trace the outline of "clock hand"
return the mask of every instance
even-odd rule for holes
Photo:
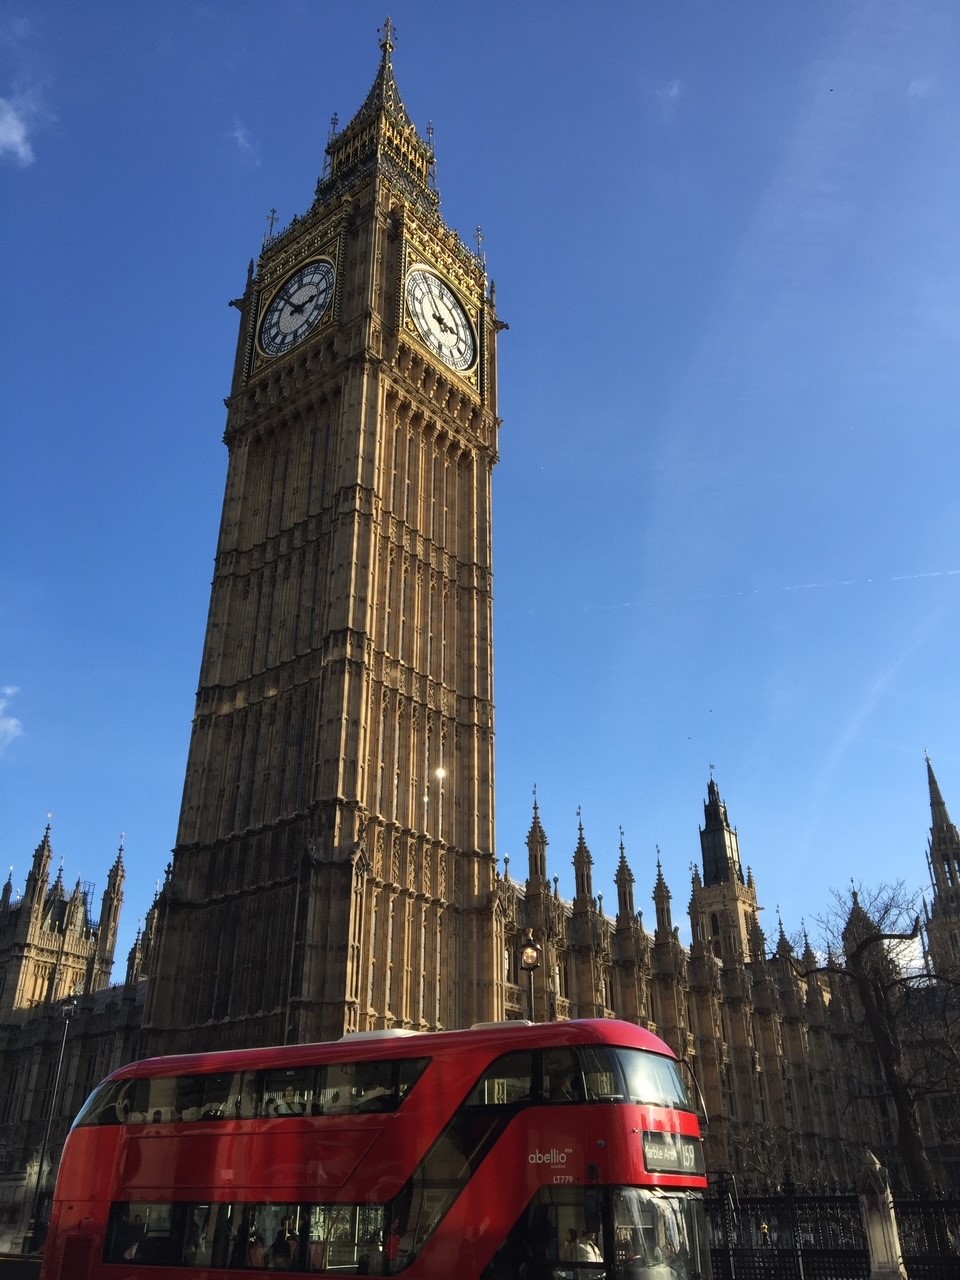
[[[292,299],[288,299],[288,306],[292,313],[299,315],[302,314],[306,307],[316,299],[317,294],[315,293],[299,303],[294,303]]]
[[[441,330],[446,333],[454,333],[455,329],[447,323],[439,313],[435,311],[433,314],[433,318]]]

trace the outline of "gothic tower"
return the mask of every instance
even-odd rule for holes
[[[708,797],[704,804],[704,824],[700,832],[703,873],[702,887],[696,895],[695,922],[718,959],[729,960],[736,958],[742,963],[750,958],[752,936],[758,920],[758,907],[755,888],[750,878],[745,879],[741,864],[737,830],[729,824],[727,807],[712,776],[708,785]]]
[[[239,338],[226,424],[228,475],[177,843],[158,906],[159,926],[143,1047],[163,1050],[337,1037],[347,1030],[395,1026],[435,1030],[503,1016],[503,925],[496,901],[493,793],[491,478],[497,455],[495,308],[484,264],[441,219],[432,149],[409,120],[394,79],[392,29],[387,21],[375,83],[348,127],[330,134],[326,165],[310,210],[267,242],[239,300]]]
[[[926,926],[929,960],[934,972],[944,975],[960,969],[960,834],[950,817],[928,756],[926,760],[931,813],[931,828],[927,857],[932,886],[932,902],[927,910]]]
[[[90,995],[110,984],[125,877],[122,845],[109,871],[98,921],[92,917],[92,886],[78,880],[70,894],[66,891],[61,868],[51,886],[49,876],[53,855],[49,824],[35,851],[22,898],[14,897],[11,873],[0,896],[0,1018],[14,1011],[52,1004],[73,995]]]

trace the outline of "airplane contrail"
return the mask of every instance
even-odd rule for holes
[[[766,594],[833,589],[849,586],[870,585],[954,577],[960,577],[960,568],[886,576],[776,585],[731,591],[687,596],[686,600],[718,600]],[[662,592],[655,592],[647,599],[602,603],[582,601],[574,611],[585,612],[610,611],[649,607],[660,603]],[[549,606],[522,610],[524,614],[546,615],[556,611]],[[570,612],[569,608],[564,608],[563,612]],[[497,615],[503,617],[503,610]]]

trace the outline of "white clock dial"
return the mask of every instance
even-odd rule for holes
[[[260,327],[259,343],[265,354],[272,356],[284,353],[304,339],[318,323],[328,309],[333,296],[335,274],[331,262],[318,260],[307,264],[286,280],[269,303]]]
[[[448,366],[459,372],[469,370],[476,361],[476,339],[467,314],[457,297],[444,281],[429,271],[417,269],[409,274],[406,285],[407,307],[419,334],[428,347]]]

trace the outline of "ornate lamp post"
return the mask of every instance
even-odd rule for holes
[[[528,974],[529,1020],[535,1023],[534,973],[540,967],[542,955],[542,947],[535,941],[532,928],[528,928],[521,941],[519,955],[521,969]]]
[[[63,1029],[56,1069],[49,1104],[44,1136],[39,1155],[35,1188],[28,1231],[24,1241],[24,1252],[38,1251],[42,1244],[40,1225],[38,1221],[38,1212],[43,1179],[43,1165],[49,1145],[63,1065],[69,1022],[77,1011],[77,1000],[70,1000],[62,1007]]]

